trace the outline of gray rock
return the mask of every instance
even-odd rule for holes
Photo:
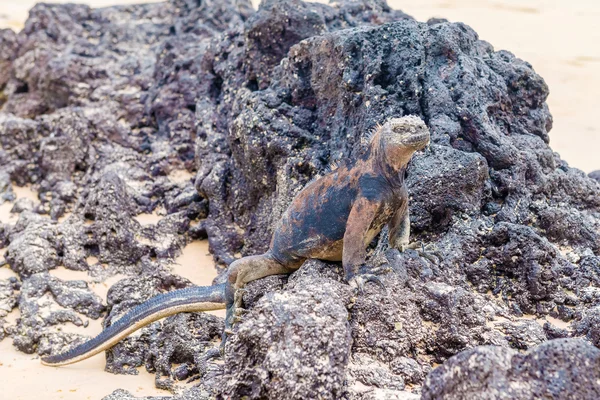
[[[20,284],[16,278],[8,278],[10,279],[0,280],[0,341],[4,339],[7,334],[9,334],[9,328],[4,318],[18,305],[18,291],[20,288]]]
[[[573,324],[574,329],[577,336],[583,336],[592,342],[595,346],[600,348],[600,305],[586,311],[581,320],[577,321]]]
[[[384,284],[388,289],[387,293],[377,286],[369,284],[363,296],[358,296],[352,306],[350,324],[352,328],[353,344],[353,350],[368,354],[383,362],[387,363],[398,357],[411,355],[421,345],[425,335],[425,328],[422,317],[416,304],[416,297],[413,291],[399,287],[394,275],[391,274],[385,277]]]
[[[101,299],[90,290],[85,281],[63,281],[46,273],[39,273],[33,275],[24,281],[20,291],[19,302],[20,315],[15,330],[13,344],[19,350],[29,354],[34,353],[41,355],[62,352],[67,345],[75,345],[81,343],[85,338],[79,335],[51,331],[51,327],[67,322],[80,326],[84,325],[81,314],[93,319],[98,319],[105,308]]]
[[[390,371],[389,367],[378,362],[370,357],[359,353],[355,353],[353,359],[348,368],[348,373],[351,380],[357,381],[366,386],[396,391],[400,391],[404,390],[405,386],[404,380],[401,376],[397,375]]]
[[[157,375],[156,386],[166,389],[175,389],[174,381],[183,381],[197,374],[201,363],[201,356],[208,350],[214,347],[214,343],[220,340],[224,323],[223,319],[212,315],[201,313],[191,313],[187,314],[180,314],[170,317],[164,321],[162,329],[156,338],[152,338],[148,357],[145,362],[146,367],[156,370]],[[178,364],[177,369],[172,366]]]
[[[34,208],[35,203],[31,199],[27,198],[19,198],[15,203],[12,209],[11,208],[11,213],[15,213],[18,214],[22,212],[23,211],[32,211]]]
[[[7,316],[13,309],[18,303],[18,292],[20,288],[20,284],[16,278],[8,278],[10,279],[0,280],[0,318]]]
[[[499,324],[507,336],[510,344],[517,349],[524,350],[530,349],[546,341],[547,337],[542,326],[535,321],[529,320],[519,321],[518,323],[510,322]]]
[[[411,226],[419,230],[432,226],[442,228],[448,225],[452,220],[452,216],[458,213],[476,214],[480,212],[484,201],[490,198],[488,176],[488,166],[484,157],[477,153],[468,153],[444,146],[433,144],[428,154],[419,154],[412,159],[408,182],[412,199],[411,206]]]
[[[237,398],[245,396],[252,398],[339,398],[344,391],[344,383],[351,342],[350,328],[346,306],[349,300],[348,287],[330,278],[306,275],[297,277],[290,289],[282,293],[270,293],[261,298],[247,315],[227,344],[225,356],[224,387],[220,390],[221,396]],[[308,264],[319,263],[314,261]]]
[[[225,365],[211,364],[205,372],[202,354],[218,334],[219,320],[206,316],[176,316],[142,330],[141,335],[124,340],[107,354],[109,371],[131,374],[140,365],[157,372],[157,385],[173,389],[177,380],[202,376],[198,386],[180,394],[180,398],[240,397],[407,398],[418,396],[400,388],[405,384],[419,385],[435,363],[452,365],[471,356],[482,360],[483,370],[456,369],[470,396],[484,399],[507,387],[522,396],[560,396],[560,387],[579,371],[580,361],[563,356],[564,379],[546,391],[543,359],[550,365],[559,359],[546,350],[563,342],[544,340],[572,335],[595,341],[596,308],[600,305],[600,187],[596,179],[568,166],[547,144],[552,119],[545,102],[549,89],[528,63],[483,41],[468,26],[439,19],[420,23],[380,1],[343,0],[330,5],[278,0],[265,0],[256,12],[245,0],[173,1],[93,9],[82,5],[37,4],[22,31],[0,30],[0,202],[16,200],[12,185],[30,185],[38,194],[39,204],[18,204],[19,222],[0,224],[0,246],[7,247],[6,262],[19,276],[21,322],[14,329],[16,346],[26,352],[53,353],[84,338],[52,331],[60,322],[84,323],[82,316],[98,317],[103,311],[101,300],[93,297],[83,284],[56,281],[46,272],[58,266],[88,272],[97,279],[121,272],[131,276],[110,289],[106,324],[152,295],[191,284],[171,274],[167,266],[189,240],[207,237],[215,260],[223,267],[239,257],[265,251],[275,223],[300,188],[334,161],[357,156],[368,133],[387,118],[415,114],[424,119],[432,133],[432,148],[416,155],[407,173],[413,219],[412,240],[422,242],[428,256],[388,248],[385,231],[369,248],[368,267],[381,276],[388,292],[368,283],[365,293],[356,295],[344,284],[340,264],[309,262],[289,278],[273,277],[250,284],[243,300],[250,311],[226,348]],[[523,313],[572,321],[573,331],[519,321]],[[454,393],[452,380],[432,381],[426,384],[427,393]],[[158,211],[165,214],[160,223],[141,226],[135,216]],[[510,386],[508,370],[523,383],[526,370],[536,385]],[[6,308],[11,308],[19,286],[3,290]],[[511,320],[501,332],[488,326],[499,316]],[[177,182],[171,173],[184,170],[196,177]],[[509,346],[529,349],[522,362]],[[475,349],[482,344],[495,344],[503,348]],[[594,352],[584,346],[576,350],[588,355]],[[572,389],[585,396],[586,385]],[[359,353],[362,365],[350,362]]]
[[[424,378],[423,368],[414,359],[406,357],[398,357],[390,363],[390,365],[392,372],[403,377],[406,383],[413,384],[421,384]]]
[[[10,67],[11,63],[14,59],[17,48],[18,47],[17,36],[11,29],[0,29],[0,88],[3,88],[10,77]],[[0,98],[0,108],[6,99],[5,98]]]
[[[190,282],[183,278],[169,274],[153,263],[148,262],[144,264],[145,269],[138,277],[122,279],[111,287],[108,293],[107,302],[109,309],[103,325],[106,327],[119,318],[128,311],[151,297],[166,291],[183,288],[189,286]],[[107,353],[107,361],[106,370],[114,373],[129,374],[137,374],[136,368],[146,364],[152,370],[161,369],[162,372],[167,372],[163,360],[157,360],[156,350],[152,355],[151,350],[152,346],[158,346],[157,339],[162,343],[167,342],[164,337],[158,338],[162,328],[160,322],[155,322],[142,329],[140,335],[126,338],[110,349]],[[186,354],[180,362],[189,361],[190,354]],[[182,325],[187,326],[186,320],[179,320]],[[164,356],[168,359],[173,357],[165,352]],[[163,380],[159,373],[156,380]],[[180,328],[181,333],[187,328]],[[171,340],[178,340],[174,336]],[[172,361],[177,362],[175,357]],[[169,373],[166,377],[171,378]]]
[[[430,323],[422,327],[423,331],[423,339],[440,361],[444,359],[474,345],[483,344],[484,337],[483,333],[487,330],[486,326],[486,307],[491,307],[480,294],[470,292],[460,287],[453,286],[443,283],[437,283],[431,282],[423,287],[426,296],[420,298],[421,316]],[[487,312],[493,314],[491,310]]]
[[[467,277],[478,286],[478,290],[483,291],[490,290],[494,293],[500,293],[506,298],[510,292],[511,299],[506,301],[518,312],[547,314],[558,304],[562,303],[564,294],[560,288],[560,277],[573,276],[568,271],[570,264],[547,239],[541,236],[529,227],[510,223],[501,222],[494,225],[489,234],[483,235],[480,242],[481,249],[477,262],[469,263],[466,268]]]
[[[428,377],[423,387],[422,399],[469,399],[476,398],[485,399],[536,399],[540,398],[561,399],[596,399],[600,394],[600,387],[597,382],[600,369],[600,350],[579,339],[559,339],[544,343],[522,355],[512,350],[498,347],[480,347],[461,353],[433,371]]]
[[[57,267],[60,263],[59,254],[57,250],[57,231],[56,224],[44,217],[27,211],[21,213],[19,219],[14,227],[9,231],[8,238],[9,244],[6,253],[3,255],[13,271],[19,274],[21,278],[26,278],[34,274],[44,272]]]
[[[173,396],[155,396],[143,398],[149,400],[209,400],[214,398],[211,393],[200,387],[194,387],[184,391],[184,392],[179,395]],[[102,400],[131,400],[142,399],[135,396],[129,392],[122,389],[118,389],[109,395],[102,398]]]

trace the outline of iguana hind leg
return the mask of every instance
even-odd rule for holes
[[[263,255],[251,256],[245,257],[235,261],[230,265],[227,273],[228,279],[225,292],[226,300],[226,309],[225,327],[223,335],[221,347],[222,351],[233,326],[240,316],[241,307],[243,291],[243,286],[247,283],[271,275],[292,273],[296,268],[284,265],[275,259],[269,251]]]

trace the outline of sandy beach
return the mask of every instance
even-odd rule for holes
[[[433,17],[443,17],[453,21],[465,22],[477,31],[481,38],[493,44],[497,50],[506,49],[532,64],[534,68],[546,81],[550,88],[548,103],[554,119],[554,128],[550,133],[551,145],[570,165],[588,172],[600,169],[600,127],[596,126],[595,115],[597,104],[596,94],[600,89],[600,32],[596,28],[600,10],[600,3],[596,0],[580,0],[576,2],[559,0],[391,0],[389,4],[423,21]],[[118,388],[123,388],[138,396],[147,395],[166,396],[170,393],[154,388],[154,376],[141,367],[137,376],[107,374],[104,370],[104,355],[98,355],[84,362],[63,368],[42,367],[36,355],[27,355],[16,351],[12,346],[12,340],[8,338],[0,342],[0,373],[2,385],[0,399],[99,399]],[[188,245],[173,267],[174,271],[199,285],[210,285],[216,274],[206,241],[198,241]],[[0,28],[21,29],[33,2],[29,1],[0,0]],[[63,280],[88,280],[93,291],[105,299],[109,287],[122,277],[112,277],[109,281],[93,283],[86,273],[58,268],[51,273]],[[69,331],[92,336],[101,331],[100,320],[90,320],[87,327],[68,326]],[[12,203],[0,204],[0,222],[14,222],[17,218],[10,213]],[[95,7],[101,7],[132,2],[113,0],[80,1]],[[17,196],[37,200],[37,194],[26,188],[16,188]],[[155,224],[160,216],[153,214],[139,216],[140,224]],[[15,274],[7,267],[0,267],[0,279],[5,279]],[[18,317],[18,311],[13,311],[6,320],[13,323]]]
[[[11,337],[0,340],[0,371],[1,381],[0,400],[26,400],[39,398],[43,392],[43,398],[53,400],[100,399],[118,388],[122,388],[138,396],[169,396],[170,392],[156,388],[154,384],[154,375],[149,373],[142,367],[138,368],[139,375],[115,375],[104,372],[105,356],[101,354],[79,363],[64,367],[49,367],[41,365],[39,357],[34,354],[30,355],[17,351],[12,345]],[[181,255],[174,261],[173,271],[200,286],[210,285],[217,273],[208,250],[208,241],[196,241],[188,244]],[[106,299],[109,288],[125,276],[121,275],[113,276],[102,282],[94,282],[87,272],[67,270],[64,266],[50,271],[51,275],[63,280],[86,280],[91,290],[102,298]],[[90,336],[94,336],[102,331],[101,319],[94,320],[81,316],[88,323],[87,327],[79,327],[71,324],[61,325],[58,330]],[[0,222],[17,222],[17,216],[10,213],[14,202],[5,202],[0,207]],[[38,203],[37,194],[29,188],[13,187],[18,198],[28,198]],[[156,223],[161,217],[155,214],[140,214],[137,219],[143,225]],[[0,268],[0,279],[7,279],[17,275],[6,265]],[[5,318],[9,324],[14,324],[20,314],[17,307]],[[224,310],[209,312],[224,318]],[[0,257],[7,250],[0,249]]]

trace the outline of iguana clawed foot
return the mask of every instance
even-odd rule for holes
[[[234,323],[232,324],[236,324],[243,321],[243,317],[248,311],[249,310],[239,307],[235,307],[234,311],[232,312],[234,313],[232,322]]]
[[[244,308],[238,307],[236,307],[234,311],[234,316],[240,318],[245,314],[249,311],[248,310]]]
[[[234,297],[234,307],[237,308],[241,308],[243,300],[243,294],[246,293],[246,290],[242,288],[239,288],[235,290]]]
[[[224,350],[228,337],[234,333],[232,327],[237,323],[241,322],[243,320],[242,316],[248,311],[242,307],[243,301],[243,294],[247,291],[243,288],[239,288],[235,290],[233,297],[233,303],[229,306],[227,308],[225,320],[225,326],[222,337],[222,341],[220,347],[220,352],[222,356],[224,354]]]
[[[385,290],[385,286],[379,277],[373,274],[369,273],[361,273],[357,274],[348,279],[348,284],[358,293],[363,294],[366,283],[371,282],[375,283]]]
[[[243,301],[243,295],[247,290],[240,288],[235,291],[234,300],[232,312],[232,326],[237,323],[241,322],[243,319],[243,315],[248,311],[242,307]]]
[[[434,244],[429,244],[425,245],[421,242],[417,241],[409,244],[400,245],[398,250],[401,252],[411,249],[416,251],[419,255],[421,257],[425,258],[431,262],[438,265],[442,258]]]

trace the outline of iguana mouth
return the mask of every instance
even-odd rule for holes
[[[429,144],[430,140],[430,134],[425,131],[424,132],[414,133],[404,138],[402,142],[406,145],[415,148],[419,150],[425,147]]]
[[[428,129],[424,122],[419,117],[411,115],[399,118],[395,118],[388,121],[389,131],[389,135],[393,137],[388,139],[391,143],[395,143],[398,145],[410,147],[415,150],[419,150],[427,146],[430,140],[430,134]]]

